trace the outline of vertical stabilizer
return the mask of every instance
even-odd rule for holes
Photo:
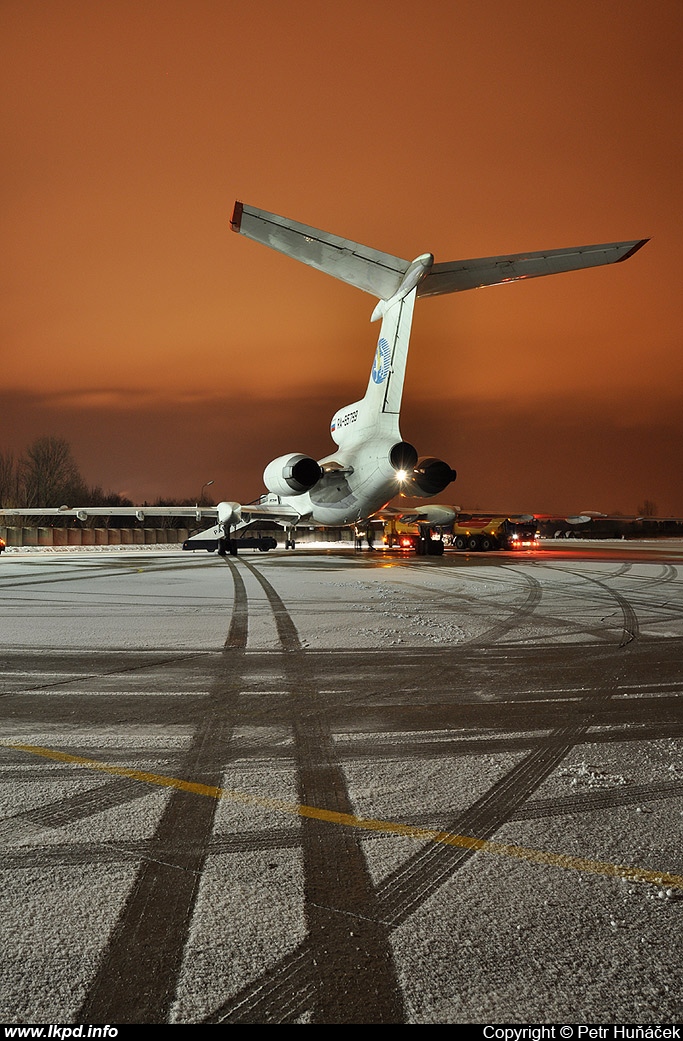
[[[367,389],[363,399],[338,411],[333,418],[330,429],[332,438],[340,447],[349,448],[371,437],[384,436],[400,439],[399,418],[415,300],[417,290],[414,288],[403,296],[388,301],[383,308],[381,326]]]
[[[414,288],[408,294],[386,306],[382,320],[375,356],[365,396],[363,400],[369,414],[399,415],[400,410],[416,292]]]

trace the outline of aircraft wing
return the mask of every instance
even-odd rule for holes
[[[300,514],[290,506],[273,503],[262,503],[243,505],[235,503],[222,503],[216,506],[154,506],[106,507],[74,507],[10,508],[0,509],[0,517],[72,517],[82,521],[90,517],[133,517],[140,521],[148,517],[170,517],[191,519],[196,521],[222,519],[229,514],[234,521],[240,518],[246,523],[259,519],[283,520],[291,522],[299,519]]]
[[[240,506],[239,510],[244,521],[248,523],[254,520],[264,519],[281,520],[290,522],[294,522],[300,519],[301,515],[295,508],[283,504],[267,503],[262,504],[255,504]]]
[[[378,519],[384,521],[394,520],[408,524],[418,524],[423,523],[432,525],[436,527],[451,525],[455,520],[460,509],[458,506],[429,503],[417,507],[397,506],[399,507],[387,506],[372,515],[372,519]]]
[[[14,508],[0,509],[0,516],[15,517],[42,517],[65,516],[83,520],[89,517],[134,517],[141,521],[146,517],[169,517],[192,518],[199,521],[203,518],[213,518],[217,516],[217,507],[195,506],[146,506],[116,507],[70,507]]]
[[[629,258],[649,240],[642,239],[625,242],[591,245],[561,249],[433,264],[430,271],[418,286],[417,296],[421,297],[438,295],[505,283],[524,279],[620,262]]]
[[[554,514],[526,513],[515,514],[503,509],[468,511],[459,506],[430,503],[413,507],[397,506],[387,506],[373,514],[373,518],[385,521],[394,519],[406,524],[414,524],[425,523],[437,526],[451,524],[455,521],[483,524],[489,523],[493,518],[504,518],[514,523],[531,523],[535,521],[551,520],[573,524],[583,524],[597,518],[605,518],[605,514],[589,511],[571,516]]]

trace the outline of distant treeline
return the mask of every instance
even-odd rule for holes
[[[131,500],[114,491],[104,491],[100,485],[90,486],[86,483],[74,458],[71,446],[67,440],[53,436],[36,438],[17,459],[11,452],[0,452],[0,508],[57,508],[64,505],[70,507],[129,507],[134,505]],[[128,527],[131,523],[131,517],[117,518],[98,518],[96,526]],[[49,520],[50,526],[75,524],[73,518],[61,518],[52,516]],[[170,518],[162,525],[161,519],[157,522],[159,526],[169,527],[182,526],[183,522]],[[153,504],[143,503],[137,505],[186,505],[191,503],[179,502],[167,503],[157,499]],[[91,517],[87,523],[91,526],[96,522]],[[29,523],[37,524],[34,516]]]
[[[538,528],[542,536],[548,538],[624,539],[675,537],[683,537],[683,519],[675,518],[658,518],[650,516],[626,517],[613,516],[613,517],[596,517],[582,524],[549,520],[539,521]]]

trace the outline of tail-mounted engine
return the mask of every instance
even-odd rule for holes
[[[401,492],[404,496],[429,497],[441,493],[456,477],[456,473],[445,461],[432,457],[425,457],[418,459],[417,451],[410,443],[402,441],[393,445],[389,453],[389,461],[401,483]]]
[[[389,460],[395,471],[408,473],[414,468],[418,460],[418,454],[416,449],[410,443],[402,441],[395,444],[391,449],[389,455]]]
[[[439,494],[452,482],[456,479],[456,472],[445,461],[432,457],[422,457],[416,464],[403,483],[401,491],[404,496],[429,497]]]
[[[267,489],[274,494],[290,496],[303,494],[311,489],[315,485],[322,475],[322,470],[320,466],[313,458],[300,454],[291,454],[281,456],[269,463],[264,471],[263,480]]]

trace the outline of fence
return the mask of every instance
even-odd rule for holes
[[[113,528],[63,527],[9,527],[0,525],[0,536],[8,547],[81,547],[100,546],[181,545],[190,535],[190,530],[183,528]],[[304,544],[308,542],[353,542],[353,532],[349,529],[329,529],[315,530],[299,529],[296,534],[297,543]],[[284,544],[285,535],[282,529],[266,530],[262,533],[273,534],[280,543]]]
[[[189,537],[188,529],[158,528],[87,528],[75,527],[71,528],[51,527],[0,527],[0,538],[4,539],[8,547],[72,547],[88,546],[180,544]]]

